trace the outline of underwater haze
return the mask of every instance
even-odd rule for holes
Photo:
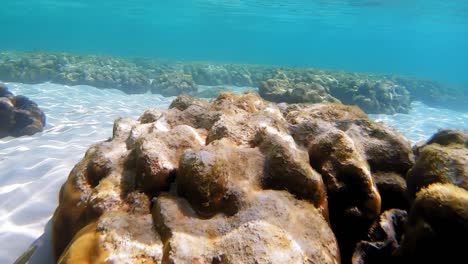
[[[265,0],[116,0],[109,1],[79,0],[3,0],[1,4],[0,19],[2,38],[0,50],[45,51],[58,51],[107,54],[122,56],[138,56],[188,60],[201,60],[243,63],[309,66],[332,69],[411,75],[467,86],[468,80],[468,2],[464,0],[441,1],[437,0]]]

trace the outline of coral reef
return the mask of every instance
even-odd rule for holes
[[[7,81],[14,81],[26,83],[40,83],[48,81],[69,85],[89,85],[101,88],[114,88],[119,89],[127,93],[143,93],[149,90],[150,81],[145,71],[137,66],[133,63],[125,60],[109,56],[87,55],[75,55],[64,53],[14,53],[2,52],[0,55],[0,80]]]
[[[359,108],[337,104],[276,104],[265,101],[254,93],[248,92],[241,95],[222,93],[212,102],[181,95],[175,99],[168,110],[148,110],[137,120],[122,118],[116,120],[112,138],[91,147],[70,174],[60,193],[59,205],[53,217],[53,238],[55,254],[59,263],[99,263],[106,259],[121,262],[154,263],[331,263],[349,262],[355,245],[360,240],[380,214],[382,201],[400,195],[400,190],[388,188],[385,195],[380,194],[374,177],[403,177],[414,162],[411,147],[401,135],[389,128],[373,122]]]
[[[200,85],[207,85],[211,86],[222,85],[248,86],[252,86],[255,84],[252,80],[250,70],[246,67],[239,67],[239,65],[226,64],[198,63],[190,63],[183,66],[184,73],[191,75],[196,83]]]
[[[197,85],[208,85],[213,86],[226,85],[259,87],[261,95],[275,102],[335,102],[340,101],[345,104],[358,106],[368,113],[408,113],[412,100],[420,100],[427,104],[466,109],[467,96],[462,90],[446,87],[433,81],[414,79],[400,76],[378,75],[337,71],[321,70],[309,68],[298,68],[262,65],[226,64],[207,62],[179,62],[140,58],[121,58],[99,55],[76,55],[64,53],[32,53],[0,52],[0,80],[30,83],[39,83],[48,81],[71,85],[85,84],[101,88],[116,88],[128,93],[162,92],[171,96],[189,92],[195,94]]]
[[[346,104],[353,105],[357,105],[368,113],[405,113],[409,111],[410,107],[410,95],[404,86],[402,86],[383,78],[370,75],[358,74],[353,74],[341,72],[331,72],[312,70],[281,71],[282,79],[270,79],[260,83],[260,94],[269,100],[277,102],[333,102],[341,101]]]
[[[287,79],[270,79],[262,82],[259,88],[260,95],[264,98],[271,101],[278,102],[296,103],[307,102],[311,103],[334,102],[339,102],[339,100],[330,95],[328,90],[321,85],[316,83],[305,83],[303,82],[295,84],[291,84]]]
[[[0,138],[8,136],[18,137],[25,135],[32,135],[43,130],[45,123],[45,115],[35,102],[24,96],[20,95],[14,96],[8,89],[4,83],[0,83]]]
[[[197,92],[197,87],[193,80],[191,75],[188,75],[181,72],[170,72],[166,73],[163,73],[158,76],[152,81],[151,85],[151,89],[152,93],[158,93],[164,96],[176,96],[182,94],[192,94]]]

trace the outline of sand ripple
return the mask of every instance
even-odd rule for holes
[[[128,95],[116,90],[103,90],[87,86],[76,86],[72,87],[47,83],[38,85],[29,85],[8,83],[9,88],[16,94],[26,95],[38,103],[47,115],[47,126],[43,132],[35,135],[18,138],[5,138],[0,140],[0,245],[0,263],[11,263],[36,239],[44,232],[44,228],[51,216],[57,205],[58,192],[73,166],[82,158],[84,153],[91,144],[104,140],[111,136],[113,120],[120,116],[128,116],[136,118],[147,108],[156,107],[167,107],[172,99],[150,94],[140,95]]]

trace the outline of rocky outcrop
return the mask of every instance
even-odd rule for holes
[[[0,80],[28,83],[40,83],[48,81],[70,85],[86,84],[101,88],[116,88],[128,93],[144,93],[152,90],[158,92],[162,90],[173,96],[193,90],[193,85],[204,85],[215,86],[228,85],[254,87],[260,87],[262,95],[275,102],[332,102],[338,100],[345,104],[358,106],[368,113],[408,113],[412,100],[420,100],[427,104],[466,110],[467,95],[464,90],[446,87],[432,81],[389,75],[380,75],[315,69],[260,65],[238,64],[226,64],[210,62],[181,62],[143,58],[122,58],[99,55],[77,55],[65,53],[45,53],[41,52],[31,53],[0,52]],[[180,86],[182,78],[187,85],[182,88],[167,88]],[[165,79],[168,75],[176,79],[175,83]],[[287,80],[286,84],[279,80]]]
[[[409,172],[407,176],[408,189],[411,197],[414,197],[417,192],[422,188],[434,183],[450,183],[468,190],[468,131],[441,130],[437,133],[423,145],[415,148],[415,153],[417,157],[415,165]]]
[[[151,85],[151,89],[152,93],[156,93],[161,94],[164,96],[176,96],[182,94],[192,94],[197,92],[197,87],[193,80],[191,75],[188,75],[181,72],[170,72],[168,73],[164,73],[160,75],[153,80]]]
[[[3,83],[0,83],[0,138],[8,136],[17,137],[27,135],[32,135],[43,130],[45,123],[45,115],[35,102],[24,96],[20,95],[14,96]]]
[[[121,262],[184,263],[336,263],[349,261],[354,244],[364,235],[372,223],[380,215],[382,196],[379,192],[374,176],[379,173],[403,176],[412,164],[412,153],[408,142],[392,129],[373,122],[358,108],[337,104],[293,105],[269,103],[253,93],[242,94],[223,93],[212,102],[185,96],[175,99],[168,110],[148,110],[137,121],[125,118],[118,119],[114,126],[113,137],[107,141],[92,146],[70,174],[60,193],[60,203],[53,217],[53,237],[55,253],[60,263],[98,263],[104,260],[117,260]]]

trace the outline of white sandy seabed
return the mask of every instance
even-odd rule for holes
[[[99,89],[88,86],[67,86],[47,83],[36,85],[29,85],[14,83],[6,83],[13,93],[27,96],[39,104],[47,115],[47,126],[43,132],[30,136],[0,139],[0,263],[13,263],[33,242],[38,248],[29,263],[52,263],[50,248],[49,221],[57,205],[58,193],[73,166],[82,158],[85,152],[91,144],[107,139],[111,136],[113,122],[117,117],[126,116],[137,118],[148,108],[167,108],[173,98],[165,98],[159,95],[148,94],[138,95],[127,95],[120,91],[112,89]],[[371,115],[372,119],[383,122],[396,128],[414,142],[425,140],[440,128],[468,129],[468,114],[444,109],[431,108],[419,102],[414,102],[412,111],[408,114],[384,115]]]

